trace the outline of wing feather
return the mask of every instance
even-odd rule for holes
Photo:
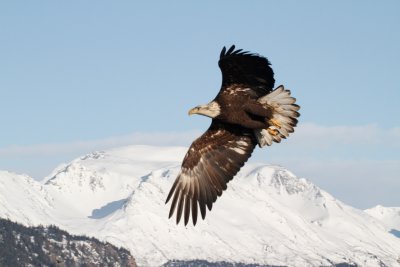
[[[189,220],[191,205],[191,197],[190,195],[186,195],[185,202],[184,220],[184,222],[186,226]]]
[[[197,203],[197,199],[195,198],[193,198],[192,201],[192,208],[191,206],[192,214],[192,220],[194,225],[196,224],[197,220],[198,207]],[[189,213],[190,213],[190,211],[186,212]],[[184,223],[187,224],[187,222]]]
[[[250,88],[257,93],[258,98],[271,92],[275,84],[273,69],[269,66],[271,65],[267,58],[240,49],[236,50],[233,44],[227,51],[224,46],[220,54],[219,66],[222,72],[222,85],[220,93],[234,84],[240,84]]]
[[[204,221],[206,214],[206,207],[205,202],[199,202],[199,205],[202,218]],[[198,220],[193,220],[193,224],[195,225],[195,221],[196,221]]]
[[[180,198],[179,196],[179,201],[177,209],[177,213],[176,222],[178,224],[181,218],[182,213],[183,209],[183,205],[185,200],[185,193],[184,195],[183,191],[181,191],[179,192]]]
[[[177,193],[178,194],[174,194],[174,195],[171,205],[169,216],[169,218],[171,218],[175,210],[177,202],[179,198],[179,194]],[[173,186],[171,190],[171,194],[169,195],[172,195],[173,190],[175,191],[176,186]],[[178,182],[178,179],[177,180]]]
[[[234,177],[251,155],[257,143],[252,130],[241,127],[226,124],[213,120],[211,126],[203,135],[193,142],[184,159],[181,170],[168,195],[166,203],[172,198],[172,200],[169,217],[173,215],[176,209],[176,222],[179,223],[183,213],[184,219],[184,225],[188,223],[191,213],[194,226],[197,221],[198,209],[199,207],[202,218],[204,219],[206,215],[206,209],[211,210],[214,203],[227,187],[227,183]]]

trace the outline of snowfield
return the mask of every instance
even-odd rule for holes
[[[365,211],[348,206],[305,179],[296,177],[293,173],[281,167],[262,164],[247,164],[229,184],[227,189],[214,205],[204,221],[200,219],[195,228],[190,224],[186,227],[182,224],[176,225],[174,219],[168,220],[169,205],[164,204],[168,192],[180,169],[180,162],[187,151],[184,147],[129,146],[102,152],[96,152],[75,160],[58,168],[40,183],[27,176],[0,170],[0,216],[26,225],[53,224],[74,234],[83,234],[95,237],[129,249],[139,266],[159,266],[170,260],[191,260],[195,259],[291,266],[329,266],[336,263],[353,263],[363,266],[400,266],[400,238],[388,232],[400,229],[400,208],[395,208],[386,215],[384,206]]]
[[[365,210],[368,214],[382,221],[388,231],[400,238],[400,207],[384,207],[380,205],[378,205],[370,209]]]

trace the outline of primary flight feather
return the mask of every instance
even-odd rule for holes
[[[290,91],[281,86],[273,90],[275,81],[273,71],[267,58],[241,50],[236,50],[234,45],[227,50],[223,47],[218,64],[222,72],[222,86],[216,97],[208,104],[195,107],[189,111],[189,115],[198,114],[212,118],[211,125],[205,133],[193,142],[183,160],[181,169],[167,197],[166,203],[172,199],[169,218],[176,212],[176,223],[179,224],[183,214],[185,226],[188,222],[191,214],[193,224],[196,224],[199,211],[204,220],[207,209],[211,210],[213,204],[227,187],[227,183],[234,177],[249,158],[257,144],[261,147],[280,141],[294,131],[297,121],[299,106],[295,103],[296,99],[290,95]]]

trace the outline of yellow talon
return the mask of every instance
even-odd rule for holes
[[[275,136],[279,134],[279,131],[277,129],[269,128],[267,130],[270,135]]]
[[[278,120],[274,119],[270,119],[269,122],[272,126],[274,126],[278,128],[281,128],[281,124]]]

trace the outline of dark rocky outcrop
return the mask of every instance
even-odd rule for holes
[[[135,261],[128,250],[121,248],[117,248],[109,243],[105,243],[93,238],[72,235],[54,226],[45,227],[41,226],[35,227],[28,227],[4,219],[0,219],[0,266],[11,266],[15,267],[22,266],[55,266],[59,267],[80,266],[105,266],[109,267],[114,266],[132,266],[137,267]]]

